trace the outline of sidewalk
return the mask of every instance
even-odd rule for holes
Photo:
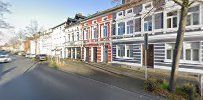
[[[144,84],[145,78],[144,69],[140,68],[129,69],[129,68],[123,65],[114,64],[96,63],[88,63],[80,61],[68,59],[68,60],[63,61],[63,63],[61,67],[59,67],[60,70],[71,73],[79,75],[86,77],[102,82],[115,86],[119,87],[126,90],[137,93],[145,94],[147,96],[152,96],[153,98],[157,98],[160,99],[159,97],[153,96],[151,94],[145,92],[144,89]],[[169,80],[170,76],[170,71],[158,69],[148,69],[148,78],[155,78]],[[177,84],[180,85],[184,85],[184,83],[189,83],[187,82],[198,84],[197,82],[198,78],[194,75],[188,73],[184,73],[180,72],[177,80]]]
[[[128,66],[116,64],[112,63],[113,64],[99,63],[85,63],[87,64],[94,67],[107,71],[113,73],[126,76],[137,79],[137,78],[143,80],[145,80],[145,69],[143,68],[137,67],[139,68],[133,68],[133,69],[128,67]],[[170,71],[161,69],[152,69],[148,68],[148,78],[151,78],[164,79],[169,81],[170,75]],[[177,82],[179,85],[183,85],[183,83],[189,82],[198,84],[198,76],[196,74],[181,72],[179,72]]]
[[[119,74],[117,74],[111,71],[101,69],[88,64],[89,63],[86,63],[79,61],[66,60],[59,69],[59,70],[63,70],[62,71],[75,74],[85,77],[101,82],[124,89],[135,93],[141,94],[149,97],[153,99],[151,100],[160,100],[161,98],[162,97],[155,96],[149,93],[146,93],[144,90],[144,80],[137,78],[136,79],[134,78]]]

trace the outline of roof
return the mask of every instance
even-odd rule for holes
[[[89,16],[83,20],[81,21],[87,21],[85,20],[91,19],[95,17],[100,16],[104,14],[116,11],[121,9],[122,8],[134,5],[138,5],[144,1],[149,1],[147,0],[135,0],[135,1],[128,3],[120,5],[114,7],[100,12],[96,12],[96,13]]]

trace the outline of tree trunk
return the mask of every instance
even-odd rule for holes
[[[179,63],[180,58],[182,51],[184,36],[186,26],[187,22],[187,15],[189,7],[187,6],[182,6],[181,9],[181,13],[179,25],[177,36],[176,41],[175,48],[173,54],[173,58],[172,67],[170,81],[169,85],[169,89],[171,92],[175,92],[176,86],[176,81],[178,73]]]

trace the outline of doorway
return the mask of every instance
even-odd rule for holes
[[[97,62],[97,47],[93,47],[93,62]]]
[[[86,47],[85,50],[86,55],[85,53],[86,57],[85,55],[85,61],[87,61],[88,63],[89,59],[89,47]]]
[[[149,44],[147,52],[147,64],[148,68],[154,68],[154,44]],[[143,47],[142,52],[142,56],[143,54],[142,58],[144,59],[142,59],[143,65],[144,67],[145,63],[145,51]],[[143,46],[144,48],[144,45]]]
[[[108,63],[108,46],[104,46],[103,55],[103,62]]]

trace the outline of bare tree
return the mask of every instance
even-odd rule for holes
[[[32,20],[28,26],[27,26],[25,30],[26,32],[25,36],[26,35],[27,36],[31,36],[36,33],[42,31],[44,31],[44,28],[39,26],[38,21],[34,20]]]
[[[0,28],[11,28],[11,26],[5,21],[4,16],[5,13],[10,13],[9,7],[12,6],[10,4],[6,2],[0,1]]]

